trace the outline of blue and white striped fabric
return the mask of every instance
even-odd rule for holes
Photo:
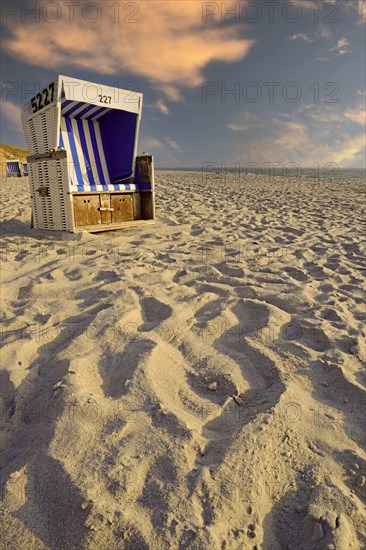
[[[92,105],[83,102],[79,102],[63,99],[61,107],[61,115],[71,118],[77,117],[86,120],[91,120],[95,121],[111,111],[111,109]]]
[[[20,175],[21,173],[20,168],[19,161],[8,161],[6,162],[7,174],[16,175]]]
[[[23,163],[23,173],[26,177],[28,174],[28,165],[27,163]]]
[[[112,110],[110,109],[74,101],[63,99],[61,111],[60,146],[66,150],[69,163],[69,172],[71,191],[134,190],[138,189],[137,184],[122,184],[112,183],[98,120]]]

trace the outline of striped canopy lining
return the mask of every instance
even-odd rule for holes
[[[7,162],[6,167],[7,165],[7,173],[15,174],[19,174],[21,173],[20,170],[19,162],[15,161],[13,162]]]
[[[73,167],[69,167],[69,173],[71,188],[78,191],[125,190],[138,190],[138,184],[112,184],[105,154],[98,120],[111,111],[111,109],[92,105],[81,102],[70,101],[63,98],[62,102],[61,111],[60,146],[65,148],[73,163]]]

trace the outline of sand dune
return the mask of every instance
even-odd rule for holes
[[[202,177],[201,173],[157,172],[157,225],[149,227],[97,234],[49,233],[31,229],[27,180],[13,179],[2,181],[2,273],[1,468],[1,529],[4,549],[73,549],[354,550],[366,548],[366,460],[365,291],[364,188],[360,182],[245,176],[238,183],[233,175]]]

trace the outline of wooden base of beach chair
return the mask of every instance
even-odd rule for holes
[[[154,196],[152,191],[119,191],[110,193],[86,192],[73,194],[72,203],[75,231],[82,231],[97,232],[141,225],[148,223],[154,223]]]
[[[84,232],[95,233],[100,232],[127,229],[142,226],[149,225],[153,225],[156,223],[155,220],[137,220],[130,222],[125,222],[122,224],[107,224],[95,226],[87,226],[76,228],[74,232]]]

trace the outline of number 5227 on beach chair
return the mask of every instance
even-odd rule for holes
[[[27,159],[32,208],[33,226],[38,229],[94,232],[155,223],[154,170],[152,156],[136,153],[143,98],[142,94],[62,76],[58,77],[22,107],[22,123],[30,155]]]

